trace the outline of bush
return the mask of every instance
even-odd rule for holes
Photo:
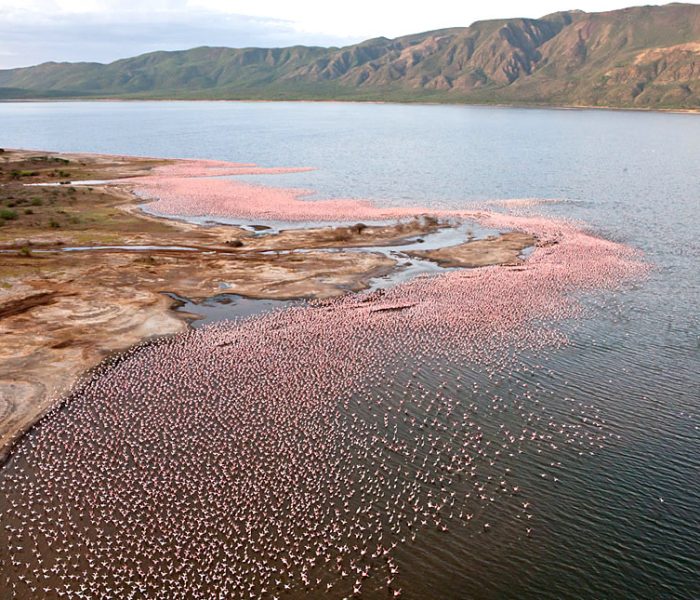
[[[12,179],[18,179],[22,177],[29,177],[33,176],[38,175],[38,171],[24,170],[12,170],[10,175]]]
[[[17,219],[17,212],[14,210],[6,208],[2,208],[4,209],[0,209],[0,219],[7,220],[13,220]]]
[[[241,247],[245,244],[239,239],[232,239],[225,242],[228,246],[236,248]]]
[[[34,211],[30,208],[26,208],[24,211],[25,214],[28,215],[34,214]]]
[[[41,198],[36,197],[31,200],[32,207],[33,206],[41,206],[43,203]]]
[[[49,225],[50,223],[50,227],[55,228],[60,228],[61,226],[59,222],[54,219],[51,219]]]
[[[20,250],[20,255],[23,256],[27,257],[31,256],[31,249],[27,246],[23,246]]]
[[[350,227],[353,233],[357,234],[361,234],[363,230],[365,230],[368,226],[363,223],[358,223]]]

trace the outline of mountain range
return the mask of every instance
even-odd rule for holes
[[[382,37],[345,47],[230,48],[202,47],[182,51],[154,52],[109,63],[51,63],[0,71],[0,99],[54,98],[328,100],[403,101],[638,108],[700,109],[700,5],[675,3],[662,6],[646,6],[596,13],[577,11],[556,12],[538,19],[519,18],[479,21],[469,26],[432,31],[390,39]]]

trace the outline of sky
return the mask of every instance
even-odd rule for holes
[[[380,36],[392,37],[446,27],[465,26],[482,19],[512,17],[538,17],[555,11],[577,8],[591,12],[609,10],[635,4],[634,0],[532,0],[526,3],[515,0],[496,0],[472,3],[467,0],[432,0],[425,2],[398,0],[353,0],[347,3],[328,0],[0,0],[0,69],[33,65],[48,61],[86,61],[107,62],[152,51],[185,49],[203,45],[237,47],[257,46],[272,47],[295,45],[341,46]]]

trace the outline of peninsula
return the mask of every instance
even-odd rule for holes
[[[220,180],[204,175],[266,171],[253,166],[207,161],[185,161],[87,154],[64,154],[22,150],[1,150],[0,155],[0,336],[0,461],[6,456],[14,441],[54,405],[86,371],[108,357],[147,339],[184,331],[194,316],[172,311],[182,296],[196,303],[222,293],[257,299],[322,300],[369,288],[372,281],[407,268],[389,254],[370,250],[404,244],[452,225],[433,216],[414,211],[386,212],[349,201],[304,202],[295,198],[292,191]],[[280,215],[284,201],[306,219],[303,206],[323,207],[316,217],[324,217],[330,206],[345,222],[310,228],[301,222],[288,229],[273,229],[261,223],[246,227],[208,222],[202,225],[174,218],[158,217],[141,210],[164,202],[169,189],[178,192],[179,204],[168,206],[178,214],[188,214],[196,197],[231,207],[231,190],[260,208],[272,197]],[[521,233],[515,241],[507,234],[486,243],[466,240],[454,247],[459,267],[519,264],[518,251],[535,244],[535,237]],[[354,206],[382,221],[370,225],[349,221]],[[147,204],[133,192],[139,185],[156,191],[160,199]],[[450,261],[450,248],[442,248],[437,259]]]

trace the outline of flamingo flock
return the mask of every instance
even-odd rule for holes
[[[0,587],[8,598],[279,598],[311,593],[337,598],[409,596],[396,555],[398,547],[419,543],[426,531],[448,536],[458,527],[470,528],[476,535],[493,536],[504,513],[518,520],[524,543],[537,532],[522,466],[541,454],[584,455],[602,448],[611,434],[594,407],[571,398],[571,420],[555,419],[548,407],[549,395],[531,377],[545,367],[522,360],[523,355],[538,357],[568,342],[560,323],[583,313],[573,294],[614,289],[644,274],[646,267],[631,249],[581,232],[573,224],[536,217],[480,213],[484,225],[525,230],[538,236],[540,245],[524,266],[455,271],[436,277],[419,277],[392,289],[315,302],[236,321],[221,322],[135,347],[86,375],[76,389],[21,442],[0,474]],[[542,465],[542,479],[558,481],[558,459]]]
[[[303,197],[314,192],[309,190],[258,185],[245,182],[231,176],[270,174],[307,171],[307,168],[263,168],[252,165],[212,161],[195,161],[184,160],[154,169],[152,174],[115,183],[127,183],[137,196],[150,200],[149,210],[157,214],[185,217],[223,217],[250,220],[266,220],[292,222],[330,222],[366,220],[374,221],[410,217],[425,211],[400,207],[388,208],[378,207],[368,200],[346,199],[331,199],[311,201]]]

